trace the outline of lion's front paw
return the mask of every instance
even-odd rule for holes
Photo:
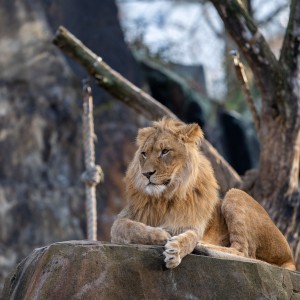
[[[176,239],[176,237],[174,237],[170,239],[165,246],[165,251],[163,252],[164,258],[165,256],[164,262],[166,263],[166,267],[169,268],[173,268],[177,267],[180,263],[181,261],[180,252],[180,248],[179,243]]]
[[[169,240],[171,236],[168,232],[161,228],[151,228],[150,235],[151,244],[158,245],[165,245],[168,240]]]

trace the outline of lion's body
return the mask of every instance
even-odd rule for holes
[[[291,269],[295,269],[290,248],[284,237],[272,222],[265,210],[252,198],[242,191],[235,189],[230,190],[222,202],[218,196],[218,185],[209,162],[198,149],[198,144],[203,136],[201,129],[195,124],[187,125],[183,123],[169,119],[154,122],[154,126],[146,128],[140,130],[137,139],[138,149],[133,160],[129,166],[125,179],[128,203],[113,225],[111,233],[113,242],[120,243],[135,243],[165,245],[165,261],[168,268],[176,267],[184,256],[192,252],[196,246],[211,255],[216,251],[262,260],[273,264]]]

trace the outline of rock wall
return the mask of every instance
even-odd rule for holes
[[[123,246],[92,242],[75,241],[71,242],[58,243],[33,251],[10,275],[6,281],[1,300],[34,299],[134,299],[220,299],[224,300],[229,299],[288,299],[295,300],[300,299],[300,273],[294,272],[264,264],[224,260],[195,255],[188,255],[177,268],[169,270],[164,268],[162,252],[164,247],[144,246],[139,245]]]
[[[3,284],[4,276],[34,248],[58,241],[73,239],[83,239],[86,235],[84,187],[80,181],[83,165],[81,121],[81,106],[82,100],[81,79],[86,76],[84,71],[68,61],[63,55],[51,42],[56,24],[61,22],[100,55],[104,56],[107,62],[129,79],[138,84],[142,82],[142,76],[137,76],[138,68],[124,42],[118,19],[118,12],[114,1],[108,0],[83,2],[78,0],[70,1],[3,0],[0,6],[0,170],[0,291]],[[121,189],[124,170],[135,149],[133,141],[140,122],[129,109],[94,86],[95,114],[95,125],[98,138],[96,149],[96,160],[103,168],[105,175],[105,184],[99,185],[97,191],[98,213],[98,239],[109,240],[110,227],[114,217],[124,205]]]

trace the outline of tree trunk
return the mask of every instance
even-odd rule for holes
[[[235,0],[211,0],[224,22],[226,28],[239,47],[240,51],[246,59],[254,75],[255,80],[261,94],[262,102],[262,107],[260,115],[260,130],[258,134],[260,141],[260,164],[258,172],[249,172],[244,179],[244,189],[256,198],[267,210],[276,224],[287,238],[293,250],[298,269],[300,268],[300,244],[299,240],[300,230],[300,195],[298,191],[299,166],[300,112],[300,82],[297,71],[300,66],[300,37],[299,33],[300,27],[300,1],[292,0],[289,21],[281,53],[281,58],[277,60],[254,22],[243,7]]]

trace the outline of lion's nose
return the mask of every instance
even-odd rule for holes
[[[154,171],[142,173],[143,175],[149,179],[150,179],[150,178],[156,171],[155,169]]]

